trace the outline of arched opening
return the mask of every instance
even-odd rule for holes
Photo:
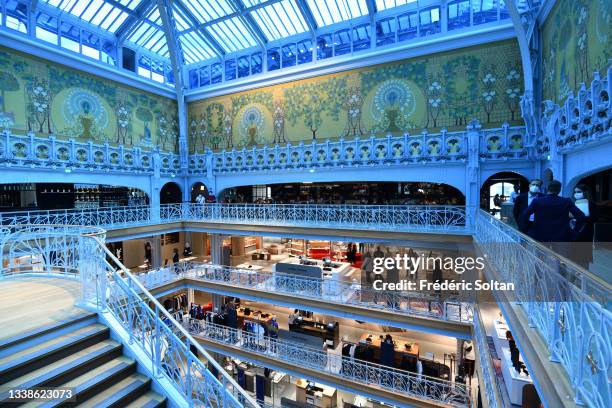
[[[600,242],[607,242],[612,243],[612,168],[609,168],[583,178],[578,181],[575,186],[569,186],[573,188],[577,186],[585,186],[588,191],[589,199],[595,208],[595,213],[593,219],[595,226],[596,234],[595,239]],[[574,190],[570,190],[568,195],[573,195]]]
[[[182,203],[182,193],[180,188],[177,183],[171,182],[167,182],[162,188],[160,192],[160,204],[165,204]]]
[[[222,191],[220,198],[222,202],[237,203],[281,203],[285,204],[298,203],[329,204],[401,204],[424,205],[465,205],[465,197],[461,191],[451,185],[440,183],[418,182],[329,182],[305,183],[293,183],[234,187]]]
[[[497,216],[508,216],[504,208],[508,208],[511,214],[511,204],[514,195],[528,190],[529,181],[523,176],[514,172],[500,172],[494,174],[487,179],[483,184],[480,191],[480,207],[485,210]]]
[[[202,197],[205,199],[208,195],[208,189],[204,183],[200,182],[197,182],[192,185],[191,189],[190,200],[193,203],[197,202],[201,200],[197,197]]]

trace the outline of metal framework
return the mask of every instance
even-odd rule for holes
[[[469,208],[458,206],[376,205],[319,205],[297,204],[210,204],[183,203],[162,205],[158,208],[143,206],[16,212],[0,213],[0,225],[41,224],[98,226],[110,229],[122,228],[138,225],[150,225],[185,221],[215,223],[238,223],[249,225],[293,226],[311,228],[327,228],[357,230],[369,230],[435,233],[468,234],[471,230],[470,220],[471,216]]]
[[[35,275],[68,277],[79,280],[82,284],[82,304],[95,311],[114,328],[121,327],[129,337],[129,345],[145,355],[152,375],[170,384],[185,406],[229,408],[255,408],[261,406],[241,388],[233,379],[165,309],[115,257],[104,246],[104,230],[82,227],[58,226],[32,226],[23,225],[0,229],[0,258],[3,266],[0,270],[0,279],[4,279]],[[220,380],[208,370],[207,364],[213,366],[221,376]],[[202,361],[190,351],[193,346],[207,362]]]
[[[610,285],[595,278],[583,269],[532,240],[511,227],[481,211],[476,216],[475,242],[487,259],[493,273],[503,282],[514,282],[516,290],[509,301],[522,307],[535,334],[540,335],[548,349],[551,361],[562,365],[576,394],[576,402],[603,408],[612,404],[609,380],[610,363],[612,354],[612,314],[609,309],[611,292]]]

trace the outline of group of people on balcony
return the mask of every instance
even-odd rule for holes
[[[592,259],[592,247],[594,235],[594,223],[596,208],[591,198],[589,188],[585,185],[579,185],[575,187],[572,198],[559,196],[563,185],[557,180],[552,180],[547,187],[545,192],[542,192],[543,182],[539,179],[535,179],[530,182],[528,191],[516,195],[513,200],[513,214],[519,230],[564,256],[568,257],[587,269]]]

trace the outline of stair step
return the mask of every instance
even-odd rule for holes
[[[109,336],[109,329],[105,326],[98,323],[89,325],[21,350],[14,353],[10,353],[11,348],[4,350],[8,353],[4,357],[0,358],[0,384],[3,384],[27,373],[38,369],[70,355],[85,348],[108,338]]]
[[[96,397],[107,392],[117,384],[120,383],[135,373],[136,367],[136,362],[128,357],[120,356],[80,376],[62,384],[58,387],[73,389],[74,400],[69,402],[60,400],[50,401],[35,401],[22,406],[24,408],[49,408],[63,406],[63,405],[74,406],[78,403],[86,403],[89,398]]]
[[[166,398],[157,393],[153,391],[150,391],[128,404],[125,408],[162,408],[166,406]]]
[[[67,327],[76,325],[83,322],[90,321],[90,323],[94,323],[97,318],[95,313],[85,312],[79,315],[73,316],[69,319],[60,321],[50,324],[41,326],[33,330],[18,334],[18,335],[0,340],[0,357],[3,350],[14,347],[18,344],[27,342],[35,339],[39,339],[48,334],[53,332],[57,332]]]
[[[151,380],[147,377],[138,373],[134,373],[124,379],[101,391],[94,397],[76,406],[86,408],[105,408],[124,407],[149,391]]]
[[[4,388],[24,389],[38,387],[55,387],[67,382],[111,360],[121,356],[122,350],[122,345],[114,340],[105,340],[39,369],[28,373],[4,384]],[[0,394],[0,403],[8,398],[7,392]]]

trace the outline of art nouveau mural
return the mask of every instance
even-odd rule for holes
[[[309,79],[222,96],[191,103],[189,107],[190,139],[191,150],[200,152],[207,148],[215,150],[247,147],[266,144],[318,140],[404,134],[419,135],[425,130],[432,132],[445,128],[450,131],[465,128],[470,120],[477,119],[486,127],[499,127],[505,122],[516,125],[520,119],[519,102],[522,91],[522,74],[518,47],[512,40],[481,47],[475,47]]]
[[[564,101],[571,91],[575,95],[581,83],[589,84],[592,80],[593,72],[598,71],[603,75],[609,64],[608,60],[612,58],[612,0],[559,0],[548,16],[542,28],[543,88],[543,98],[559,103]]]
[[[165,151],[176,151],[178,135],[177,108],[176,101],[129,88],[54,64],[0,48],[0,129],[11,129],[14,133],[35,132],[38,136],[51,135],[64,140],[71,139],[81,142],[108,143],[112,145],[138,146],[149,149],[157,147]]]

